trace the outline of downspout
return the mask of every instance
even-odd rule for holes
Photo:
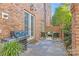
[[[46,30],[46,3],[44,3],[44,33]]]

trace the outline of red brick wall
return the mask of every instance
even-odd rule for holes
[[[47,26],[46,28],[46,32],[50,32],[49,31],[60,33],[59,36],[59,38],[63,40],[64,38],[64,34],[65,33],[61,32],[61,26],[56,26],[50,25],[52,26]]]
[[[40,4],[37,3],[37,4],[34,4],[32,3],[34,5],[34,10],[33,10],[30,8],[31,3],[29,4],[29,3],[25,3],[25,4],[15,4],[15,3],[13,3],[11,4],[11,3],[7,4],[6,3],[5,4],[0,4],[0,29],[2,29],[2,33],[0,33],[0,35],[3,35],[4,37],[9,37],[10,36],[10,31],[12,31],[12,30],[21,31],[21,30],[24,30],[24,24],[23,21],[24,21],[24,13],[26,11],[34,15],[35,16],[35,28],[34,29],[35,29],[35,39],[37,39],[37,40],[40,39],[40,34],[41,34],[41,21],[43,19],[47,21],[47,19],[50,19],[49,17],[51,16],[49,15],[49,17],[47,17],[47,19],[44,19],[43,15],[44,16],[44,14],[41,13],[45,11],[43,9],[44,7],[43,7],[43,3],[40,3]],[[8,20],[4,20],[1,18],[1,14],[2,12],[5,12],[9,14],[9,19]],[[49,22],[47,23],[48,26],[49,22],[51,21],[49,20]],[[50,13],[47,13],[47,14],[50,14]],[[41,5],[42,7],[40,8]],[[51,11],[49,10],[49,12]],[[14,29],[14,28],[16,28]],[[48,6],[47,6],[48,7]],[[35,10],[36,9],[36,10]],[[47,10],[48,11],[48,10]]]
[[[72,54],[75,55],[79,55],[79,4],[72,4],[71,8],[72,12],[72,17],[73,15],[72,22]]]
[[[0,22],[1,26],[0,27],[4,27],[3,28],[2,32],[3,30],[2,34],[6,37],[9,36],[10,31],[15,30],[17,31],[22,30],[23,30],[24,26],[23,24],[23,20],[24,14],[23,16],[24,10],[25,9],[26,9],[23,4],[0,4],[0,13],[5,12],[9,14],[9,18],[6,20],[1,18],[0,20],[1,24]],[[22,7],[22,5],[23,5],[23,6]],[[15,28],[16,29],[14,29],[14,28]],[[7,31],[8,31],[8,32],[7,33]]]
[[[51,12],[51,8],[50,3],[47,3],[46,6],[46,26],[51,26],[51,17],[52,13]]]
[[[35,11],[30,10],[30,4],[0,4],[0,29],[2,29],[2,33],[0,33],[0,35],[3,35],[4,37],[9,37],[10,34],[10,31],[12,31],[12,30],[21,31],[21,30],[24,30],[24,23],[23,22],[24,21],[24,12],[25,10],[33,14],[33,15],[35,15],[35,37],[36,37],[36,39],[39,39],[40,38],[40,21],[42,20],[40,19],[40,15],[38,14],[38,11],[37,12]],[[9,14],[9,19],[5,21],[5,20],[4,20],[1,18],[1,14],[2,12],[5,12]],[[38,9],[37,9],[38,10]],[[15,28],[15,29],[14,29]]]

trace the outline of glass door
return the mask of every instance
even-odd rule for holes
[[[24,20],[25,24],[25,30],[27,34],[27,37],[28,35],[30,39],[31,38],[34,36],[34,31],[35,33],[34,28],[34,24],[35,20],[34,22],[34,16],[31,14],[27,12],[25,12],[25,22]]]
[[[29,14],[25,12],[25,20],[24,21],[25,25],[24,23],[25,27],[26,36],[29,36]]]

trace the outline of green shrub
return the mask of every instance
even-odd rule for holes
[[[72,42],[71,35],[70,33],[66,33],[65,36],[64,41],[66,45],[66,48],[71,45]]]
[[[1,52],[3,45],[4,44],[0,43],[0,52]]]
[[[22,46],[19,42],[15,41],[10,42],[4,43],[2,50],[0,53],[0,55],[5,56],[14,56],[19,55],[22,51]]]

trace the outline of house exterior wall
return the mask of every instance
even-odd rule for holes
[[[7,37],[10,36],[10,31],[16,30],[17,32],[18,30],[24,30],[22,29],[23,28],[23,25],[22,22],[24,21],[22,19],[24,18],[22,16],[23,16],[23,11],[20,11],[20,10],[22,10],[21,8],[20,10],[18,9],[18,7],[22,7],[17,4],[17,5],[16,4],[0,4],[0,13],[2,17],[2,12],[4,12],[7,13],[9,18],[8,19],[2,19],[1,17],[0,20],[1,23],[0,23],[0,27],[2,31],[0,34],[2,34],[4,37]],[[15,7],[17,7],[16,9]],[[18,7],[17,6],[18,5]],[[17,28],[15,29],[15,28]],[[19,10],[19,11],[18,10]],[[2,28],[1,28],[2,27]],[[19,28],[19,29],[18,29]]]
[[[51,19],[51,7],[50,3],[47,3],[46,6],[46,26],[51,26],[51,21],[50,23]]]
[[[35,12],[35,11],[30,10],[30,4],[0,4],[0,15],[2,12],[5,12],[9,14],[9,18],[6,20],[1,18],[1,16],[0,16],[0,28],[3,31],[0,33],[0,35],[3,35],[4,37],[9,37],[10,36],[10,31],[21,31],[24,30],[24,13],[26,11],[32,14],[35,16],[35,37],[33,37],[37,39],[38,36],[38,40],[40,35],[40,15],[38,14],[38,12]],[[38,33],[38,34],[37,33]],[[37,35],[36,34],[37,34]]]
[[[75,3],[77,4],[73,4],[71,5],[72,15],[73,19],[72,17],[72,55],[79,55],[79,4]]]
[[[38,10],[39,8],[38,13],[40,14],[41,18],[41,24],[40,22],[41,26],[41,32],[45,32],[46,31],[46,27],[49,26],[50,26],[51,14],[51,7],[49,3],[42,3],[38,4],[39,3],[35,4],[35,8],[36,6]],[[40,8],[40,6],[41,6],[41,7]]]
[[[38,40],[41,36],[42,27],[43,25],[41,27],[42,20],[44,15],[43,12],[43,3],[37,3],[33,4],[36,9],[36,14],[39,14],[35,16],[37,16],[37,19],[35,23],[37,24],[36,27],[36,31],[35,29],[36,35],[36,39]],[[38,36],[38,34],[39,34],[39,35]]]
[[[22,3],[18,4],[20,3],[11,3],[5,4],[7,3],[3,4],[5,3],[1,4],[0,5],[0,35],[3,36],[5,37],[3,38],[10,37],[10,31],[23,31],[25,27],[24,22],[24,15],[25,17],[24,12],[26,11],[34,15],[35,16],[35,20],[34,24],[35,22],[34,32],[35,34],[34,39],[39,40],[41,35],[41,28],[42,30],[41,26],[42,20],[46,21],[46,19],[44,19],[44,11],[46,11],[42,9],[44,9],[44,4],[42,3],[38,4],[40,3],[35,4],[29,3],[20,4]],[[2,19],[2,12],[4,12],[8,14],[8,19]],[[47,24],[43,24],[43,28],[44,26],[45,25]]]

